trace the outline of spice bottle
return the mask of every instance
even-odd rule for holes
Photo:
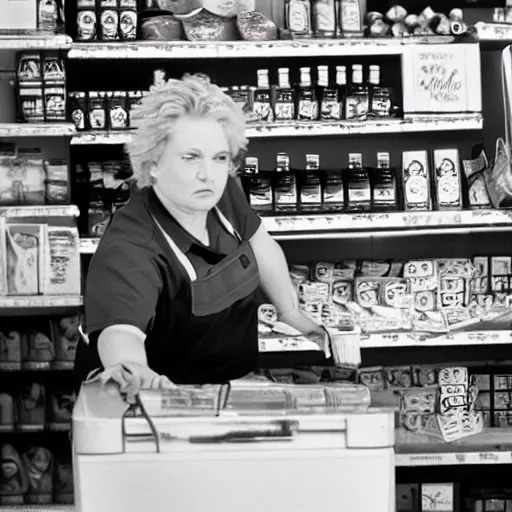
[[[345,37],[363,37],[363,18],[366,9],[361,6],[361,0],[337,0],[338,9],[337,10],[338,25],[340,36]]]
[[[312,0],[312,27],[315,38],[332,38],[336,36],[337,23],[336,22],[336,4],[335,0]]]
[[[257,120],[264,122],[274,122],[274,111],[272,106],[271,93],[269,79],[269,73],[268,69],[261,69],[257,71],[257,86],[253,93],[252,113]]]
[[[250,205],[254,211],[260,215],[271,215],[273,208],[273,202],[271,180],[268,173],[260,172],[258,158],[252,157],[246,157],[242,178],[242,182],[248,198]]]
[[[304,170],[299,173],[300,207],[300,211],[304,213],[312,213],[321,211],[322,207],[322,196],[320,172],[320,168],[319,155],[315,154],[306,154],[306,165]]]
[[[90,91],[88,95],[88,107],[89,111],[88,115],[90,130],[103,130],[107,128],[107,117],[106,112],[107,108],[106,101],[106,96],[105,92]]]
[[[346,101],[346,119],[363,120],[367,118],[369,107],[369,94],[368,87],[363,84],[363,65],[352,65],[352,80],[350,84],[347,88]]]
[[[312,86],[310,67],[300,68],[300,83],[298,93],[298,114],[297,116],[298,120],[314,121],[318,119],[318,101],[315,89]]]
[[[273,186],[274,204],[276,213],[295,213],[297,210],[297,182],[295,174],[290,168],[290,163],[289,156],[284,153],[278,153],[277,158],[277,162]]]
[[[275,90],[275,104],[274,108],[276,121],[289,121],[295,119],[295,113],[294,90],[290,85],[289,74],[289,68],[279,68],[278,73],[278,85]]]
[[[391,89],[382,85],[381,83],[380,70],[380,66],[376,65],[370,65],[369,85],[370,89],[369,93],[370,97],[370,102],[369,115],[373,117],[390,117],[392,108]]]
[[[312,30],[311,27],[311,5],[310,0],[285,0],[285,19],[286,27],[292,37],[305,38],[311,37]]]
[[[362,154],[349,154],[349,168],[347,185],[348,207],[349,211],[369,211],[371,206],[371,191],[369,177],[367,172],[362,165]]]
[[[377,153],[377,167],[372,174],[372,208],[376,211],[397,210],[397,193],[396,178],[394,173],[390,166],[390,157],[389,153],[381,152],[383,153]]]

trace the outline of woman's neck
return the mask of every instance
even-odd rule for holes
[[[164,207],[183,228],[193,236],[205,245],[209,245],[209,240],[207,226],[207,220],[208,212],[187,210],[176,206],[175,204],[170,201],[158,190],[154,187],[153,189],[156,195]]]

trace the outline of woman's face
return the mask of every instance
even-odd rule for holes
[[[156,178],[155,189],[176,207],[188,211],[209,211],[218,203],[225,189],[231,162],[231,154],[228,141],[221,125],[216,120],[187,116],[178,119],[159,163],[152,173]]]

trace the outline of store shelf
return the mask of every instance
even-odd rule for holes
[[[396,454],[395,459],[396,465],[404,467],[460,465],[491,464],[512,464],[512,428],[489,428],[478,434],[448,444],[441,441],[437,441],[429,436],[406,431],[405,429],[396,429],[395,434],[396,443],[395,448]]]
[[[63,35],[44,34],[35,32],[15,32],[9,33],[5,32],[0,34],[0,50],[66,50],[71,48],[72,40],[69,36]]]
[[[68,432],[71,430],[71,424],[52,424],[48,425],[20,425],[12,426],[0,425],[0,434],[5,433],[24,433],[28,434],[31,433]]]
[[[300,352],[321,351],[320,347],[313,342],[304,340],[305,341],[298,341],[293,338],[259,338],[259,353],[293,352]]]
[[[72,505],[15,505],[17,506],[4,505],[1,510],[7,512],[7,511],[24,512],[75,512],[76,508]]]
[[[74,43],[68,54],[68,59],[162,59],[249,58],[333,56],[392,55],[401,55],[406,47],[412,44],[445,44],[454,42],[455,38],[451,36],[430,36],[423,37],[368,39],[334,39],[284,40],[253,42],[245,41],[215,42],[162,41],[156,42],[144,41],[117,43],[102,42],[94,43]]]
[[[59,217],[78,217],[80,214],[78,207],[75,205],[42,205],[38,206],[18,206],[0,207],[0,216],[4,216],[10,218],[29,218],[42,217],[46,218]]]
[[[46,310],[56,315],[56,311],[79,307],[83,304],[83,300],[81,296],[42,296],[8,296],[0,297],[0,316],[6,316],[20,314],[29,315],[29,311],[35,312],[39,310]]]
[[[267,230],[272,233],[293,233],[333,231],[354,231],[385,230],[455,228],[486,227],[490,229],[494,226],[512,226],[512,210],[465,210],[461,211],[399,212],[377,213],[353,213],[318,215],[308,215],[265,217],[261,218]]]
[[[49,122],[45,123],[0,123],[0,138],[21,137],[70,137],[76,132],[74,123],[56,123]]]
[[[249,138],[307,137],[322,136],[336,136],[386,134],[415,133],[442,131],[481,130],[483,126],[483,118],[481,114],[431,114],[433,115],[409,116],[404,119],[388,119],[363,121],[342,121],[333,123],[325,122],[289,122],[260,124],[256,125],[252,124],[247,126],[246,135]],[[115,132],[111,131],[79,132],[74,135],[71,140],[71,145],[121,145],[131,142],[133,131],[128,130]]]
[[[404,332],[400,333],[364,334],[360,334],[360,344],[361,348],[383,348],[406,347],[458,346],[481,345],[495,345],[512,344],[512,331],[508,330],[498,331],[483,331],[473,330],[475,331],[450,333],[440,335],[421,333]]]

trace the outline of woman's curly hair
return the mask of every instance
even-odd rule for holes
[[[208,76],[200,74],[191,75],[187,74],[180,80],[170,79],[160,85],[152,86],[149,92],[131,112],[131,125],[136,129],[131,141],[126,148],[139,189],[152,183],[149,171],[150,164],[159,162],[167,142],[171,136],[175,122],[184,115],[198,116],[217,120],[223,128],[229,143],[234,171],[242,163],[247,147],[248,141],[245,135],[245,118],[240,108],[217,86],[212,84]]]

